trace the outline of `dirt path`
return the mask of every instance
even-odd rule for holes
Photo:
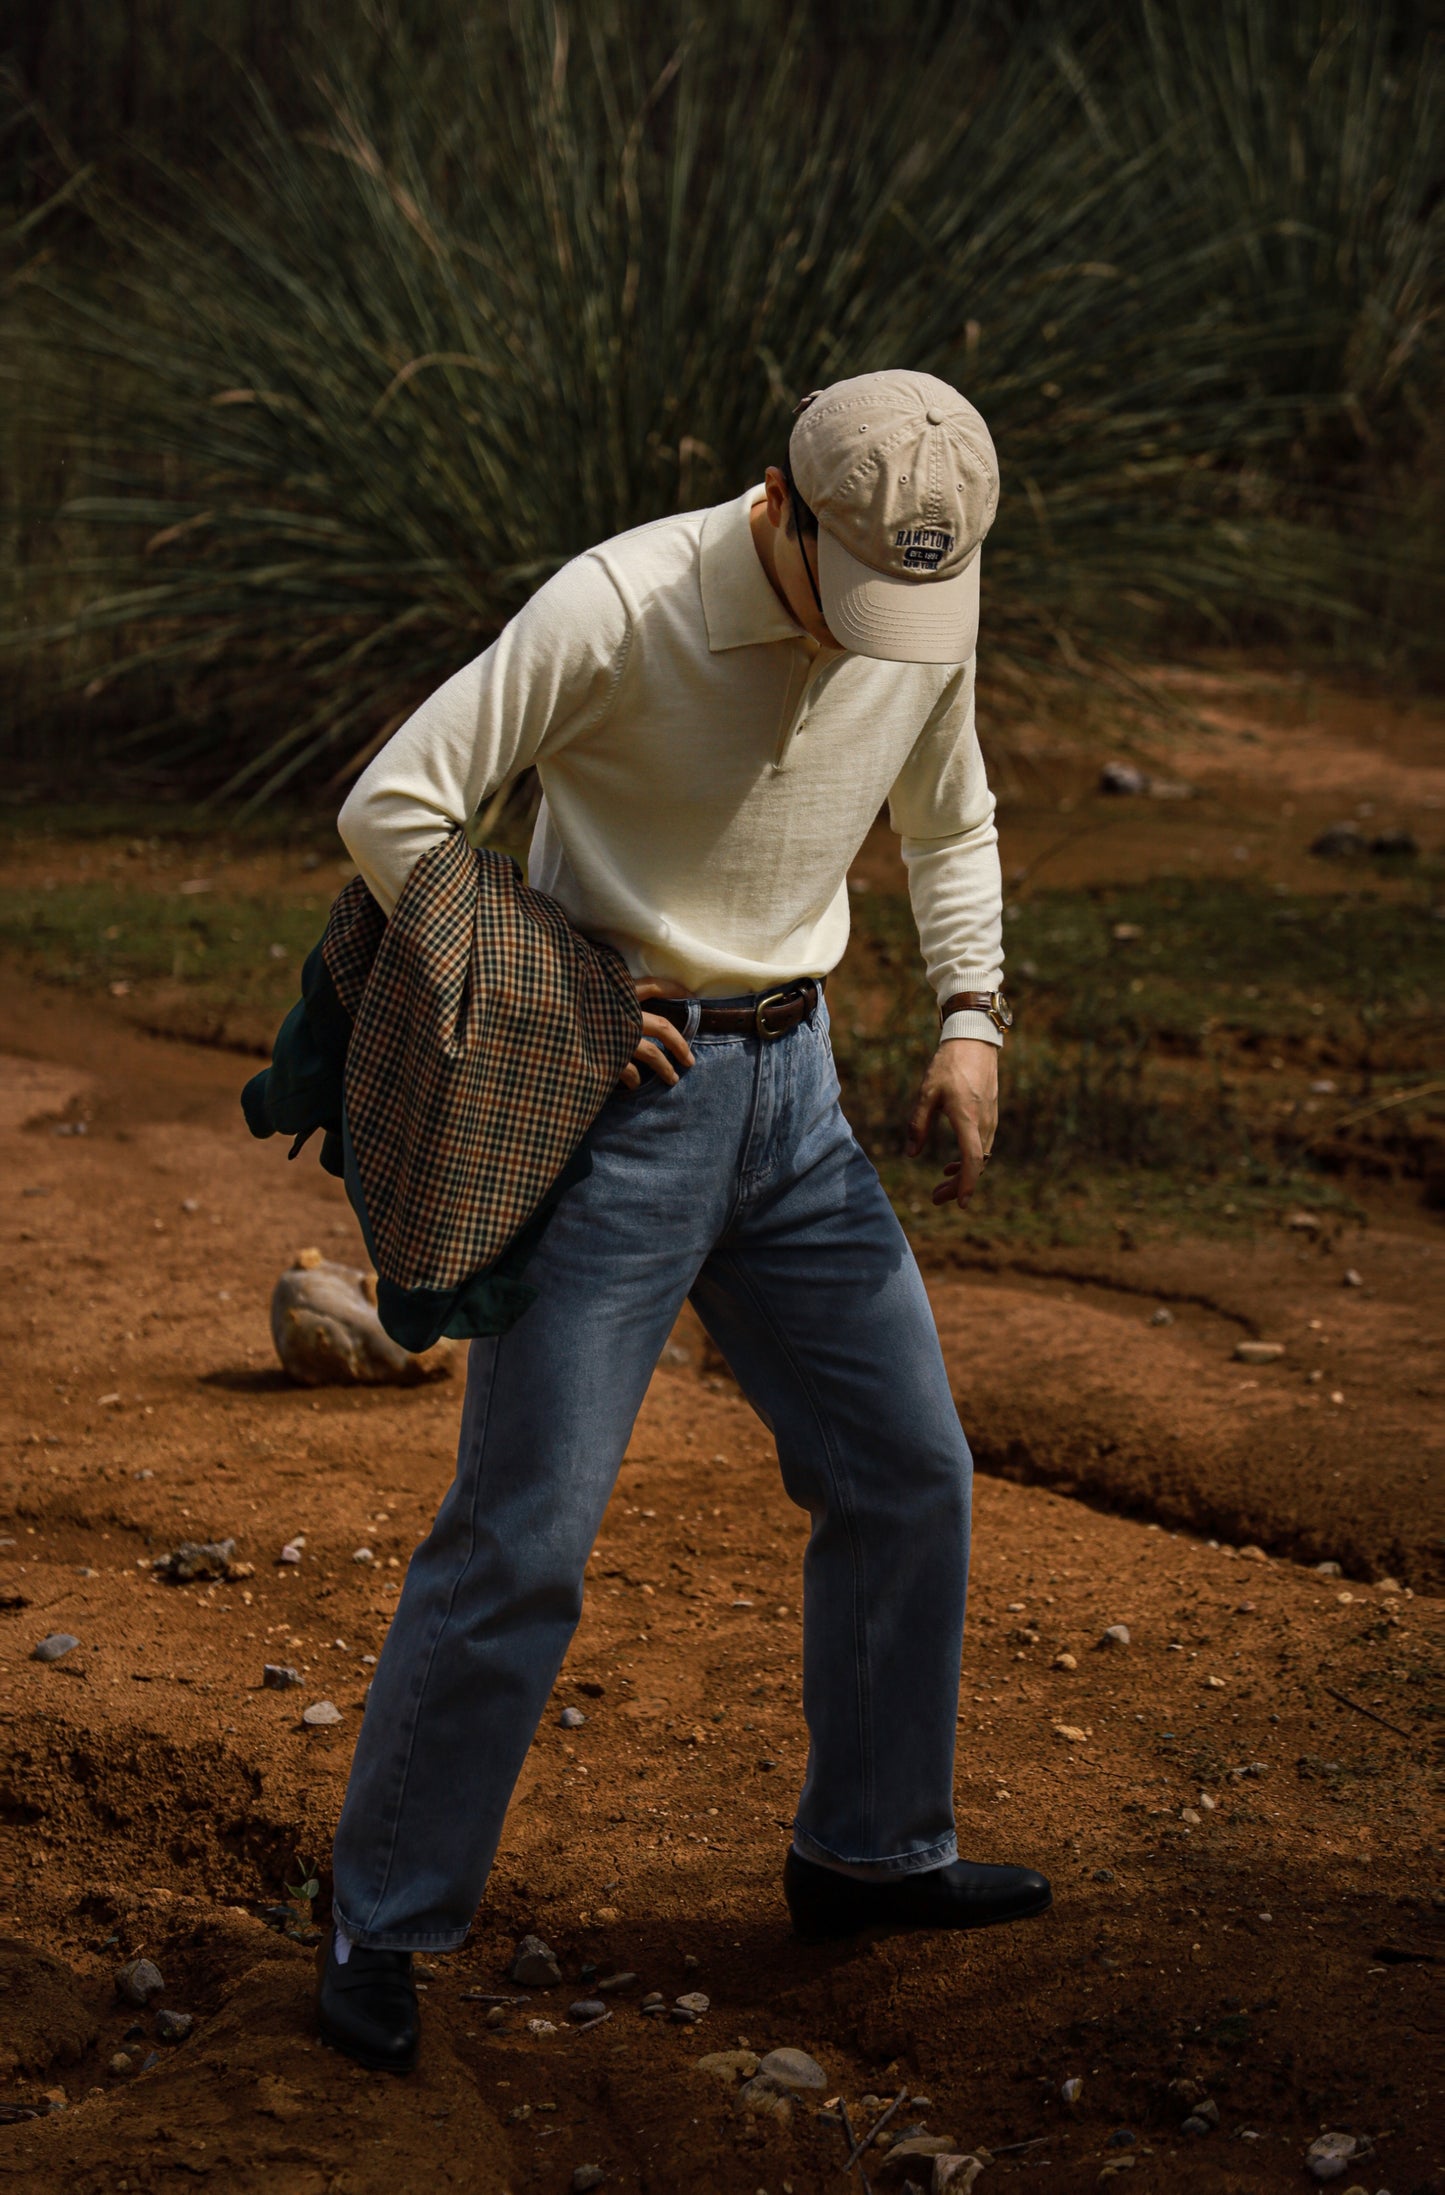
[[[1128,2158],[1131,2187],[1234,2190],[1300,2186],[1303,2147],[1327,2123],[1376,2140],[1358,2181],[1406,2195],[1438,2186],[1429,2114],[1442,1899],[1428,1861],[1426,1747],[1438,1603],[1366,1582],[1431,1560],[1423,1487],[1429,1242],[1371,1229],[1358,1291],[1341,1287],[1342,1252],[1281,1238],[1246,1255],[1188,1248],[1079,1273],[940,1272],[934,1289],[966,1423],[986,1463],[1188,1516],[1349,1561],[1362,1575],[1330,1579],[996,1477],[982,1477],[959,1733],[959,1819],[966,1850],[1045,1866],[1059,1891],[1051,1916],[1005,1935],[811,1952],[788,1936],[777,1881],[801,1765],[798,1584],[803,1522],[782,1496],[767,1435],[687,1330],[654,1382],[591,1568],[585,1619],[532,1754],[474,1942],[428,1983],[425,2062],[412,2082],[369,2080],[311,2042],[308,1947],[264,1923],[298,1857],[325,1854],[368,1676],[406,1560],[449,1477],[459,1385],[403,1393],[299,1393],[274,1371],[264,1312],[271,1279],[302,1243],[353,1256],[356,1231],[337,1184],[243,1135],[234,1059],[156,1041],[15,982],[0,988],[0,1048],[29,1057],[0,1109],[4,1489],[0,1581],[0,1931],[30,1948],[0,1953],[0,2104],[67,2107],[0,2128],[0,2185],[49,2195],[168,2189],[561,2191],[591,2161],[619,2188],[785,2195],[845,2186],[841,2131],[800,2104],[788,2126],[751,2118],[694,2062],[703,2051],[794,2044],[819,2056],[856,2120],[864,2092],[915,2097],[900,2118],[996,2154],[986,2179],[1082,2190]],[[229,1586],[163,1587],[149,1562],[180,1539],[234,1534],[255,1575]],[[175,2048],[114,2000],[115,1966],[144,1950],[196,2029]],[[471,1990],[506,1994],[510,1949],[531,1928],[559,1952],[565,1985],[489,2024]],[[575,2034],[564,2015],[588,1965],[637,1973],[604,2025]],[[703,1989],[712,2009],[687,2029],[642,2017],[643,1992]],[[1230,1362],[1235,1338],[1256,1329],[1287,1342],[1284,1364],[1255,1372]],[[1218,2102],[1219,2131],[1183,2137],[1180,2077]],[[64,1628],[81,1644],[49,1667],[27,1659],[37,1638]],[[334,1731],[303,1732],[299,1706],[328,1696],[343,1713]],[[261,1690],[264,1660],[301,1667],[300,1693]],[[107,2070],[134,2025],[133,2056],[145,2071]],[[274,1560],[302,1532],[302,1564]]]

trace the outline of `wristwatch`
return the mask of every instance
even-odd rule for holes
[[[974,1011],[986,1014],[1000,1033],[1006,1033],[1013,1025],[1013,1012],[1002,990],[990,992],[961,992],[951,996],[940,1006],[940,1026],[944,1024],[952,1014],[963,1011]]]

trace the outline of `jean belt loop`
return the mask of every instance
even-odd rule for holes
[[[697,1036],[702,1014],[702,1000],[697,997],[689,997],[686,1001],[686,1019],[682,1033],[689,1046]]]

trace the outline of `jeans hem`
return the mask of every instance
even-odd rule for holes
[[[852,1858],[834,1853],[796,1826],[793,1833],[793,1848],[805,1859],[858,1880],[886,1881],[952,1864],[959,1858],[956,1836],[951,1834],[931,1847],[887,1858]]]
[[[448,1953],[462,1948],[470,1931],[466,1928],[429,1932],[388,1930],[384,1928],[363,1929],[349,1920],[337,1902],[333,1898],[332,1919],[355,1947],[371,1950]]]

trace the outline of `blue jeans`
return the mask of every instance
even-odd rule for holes
[[[783,1038],[693,1036],[696,1063],[673,1088],[652,1077],[608,1100],[591,1134],[592,1172],[563,1198],[528,1271],[539,1297],[505,1336],[472,1342],[456,1477],[410,1567],[369,1695],[335,1846],[335,1916],[355,1943],[384,1949],[449,1950],[464,1941],[496,1851],[507,1805],[581,1612],[583,1572],[656,1361],[688,1296],[776,1441],[785,1490],[812,1518],[804,1566],[803,1703],[811,1747],[793,1841],[811,1859],[886,1879],[954,1860],[953,1761],[968,1558],[972,1469],[919,1270],[877,1177],[843,1117],[822,1002],[812,1017]]]

